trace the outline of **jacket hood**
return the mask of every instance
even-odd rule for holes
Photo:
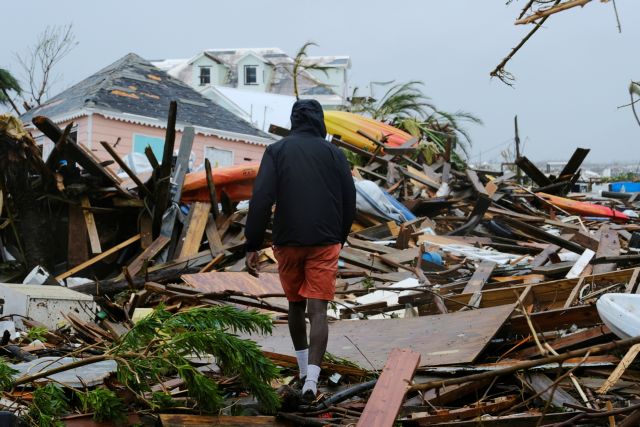
[[[325,138],[327,133],[325,124],[323,111],[322,107],[318,101],[311,99],[306,99],[302,100],[299,100],[294,103],[291,114],[291,133],[310,133]]]

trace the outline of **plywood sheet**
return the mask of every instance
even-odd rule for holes
[[[345,358],[358,364],[361,368],[372,369],[368,361],[361,355],[360,350],[377,370],[384,368],[387,357],[393,348],[408,348],[421,354],[421,366],[431,366],[472,363],[514,310],[514,306],[510,304],[496,307],[413,318],[376,320],[344,320],[335,322],[330,325],[328,351],[335,356]],[[272,336],[250,336],[265,350],[290,355],[294,354],[287,325],[275,325]]]
[[[245,272],[211,272],[209,273],[199,273],[182,275],[181,277],[185,283],[202,293],[230,293],[241,294],[255,296],[260,296],[268,294],[280,294],[284,293],[277,273],[260,273],[259,279]]]

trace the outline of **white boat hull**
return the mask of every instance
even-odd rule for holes
[[[596,306],[600,317],[606,326],[615,334],[622,339],[640,336],[640,295],[635,294],[615,293],[604,294],[605,295],[598,299]]]

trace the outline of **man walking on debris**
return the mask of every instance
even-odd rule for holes
[[[291,134],[268,147],[265,151],[255,183],[245,228],[248,272],[258,276],[258,252],[262,245],[266,228],[272,212],[272,205],[276,204],[273,228],[274,253],[278,262],[280,280],[289,303],[288,324],[299,367],[300,379],[304,381],[302,396],[306,402],[315,400],[321,363],[326,349],[328,338],[327,304],[334,296],[339,253],[346,239],[355,215],[355,188],[346,157],[338,148],[325,141],[326,131],[322,107],[316,100],[299,100],[293,106],[291,116]],[[310,321],[310,335],[308,341],[305,319],[306,311]]]

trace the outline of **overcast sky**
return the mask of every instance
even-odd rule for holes
[[[513,116],[518,113],[525,154],[535,160],[566,160],[577,146],[593,149],[586,161],[640,161],[640,129],[628,108],[616,108],[629,102],[628,86],[631,79],[640,80],[640,57],[638,53],[640,2],[633,0],[617,0],[623,31],[618,33],[612,4],[594,1],[581,9],[576,9],[551,17],[506,67],[517,79],[513,89],[490,77],[489,73],[531,27],[512,25],[525,1],[515,1],[508,7],[505,0],[427,0],[423,1],[387,0],[326,0],[319,2],[296,0],[195,1],[139,0],[85,1],[5,0],[2,7],[4,17],[0,32],[5,47],[0,51],[0,66],[20,75],[13,52],[25,52],[47,25],[61,25],[72,22],[79,44],[58,66],[61,75],[53,94],[75,83],[130,52],[152,59],[189,57],[206,48],[279,47],[292,54],[308,39],[320,44],[311,50],[312,55],[346,54],[352,57],[351,84],[364,88],[372,81],[395,81],[422,80],[425,84],[425,91],[439,108],[448,111],[464,110],[474,113],[484,121],[484,126],[469,125],[473,141],[471,161],[499,159],[499,154],[513,139]]]

